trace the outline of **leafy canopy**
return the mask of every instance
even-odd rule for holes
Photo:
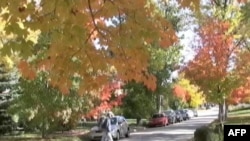
[[[207,6],[211,8],[211,14],[205,14],[205,18],[201,23],[198,34],[200,38],[196,49],[197,53],[195,57],[188,65],[185,69],[185,75],[193,82],[197,84],[204,90],[207,95],[208,99],[214,102],[222,103],[224,98],[228,98],[232,90],[240,85],[240,74],[236,67],[236,57],[238,52],[242,47],[242,35],[238,31],[242,23],[242,19],[244,18],[239,6],[234,4],[232,1],[228,1],[213,1],[211,6]]]
[[[205,99],[203,93],[197,85],[191,84],[191,82],[182,75],[181,76],[180,78],[174,86],[173,91],[174,95],[178,98],[184,102],[186,102],[189,106],[193,108],[197,108],[200,105],[204,103]]]
[[[11,35],[11,39],[4,38],[2,45],[1,52],[5,54],[10,54],[13,52],[18,52],[20,56],[24,59],[19,66],[26,78],[34,79],[37,71],[41,70],[49,72],[49,77],[51,85],[57,87],[64,93],[69,93],[68,89],[72,84],[71,78],[76,75],[81,77],[79,93],[82,94],[93,89],[101,88],[99,87],[108,82],[111,74],[109,67],[114,66],[118,77],[126,82],[132,80],[139,82],[143,82],[147,87],[153,90],[155,89],[155,77],[147,71],[149,56],[145,45],[150,44],[154,42],[165,48],[176,42],[177,38],[172,26],[161,14],[157,12],[157,5],[152,0],[121,0],[117,1],[107,0],[66,0],[62,1],[56,0],[41,0],[40,3],[34,0],[1,0],[0,5],[2,14],[0,19],[4,21],[4,26],[0,26],[5,32],[7,37]],[[38,37],[42,32],[49,35],[51,40],[47,49],[42,51],[43,57],[37,57],[41,52],[42,48],[34,49],[34,44],[36,44]],[[199,1],[195,0],[193,3],[189,0],[189,3],[184,3],[185,6],[193,4],[197,7]]]

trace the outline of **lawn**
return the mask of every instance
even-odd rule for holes
[[[42,139],[40,134],[30,133],[25,133],[20,135],[14,136],[13,135],[7,136],[0,136],[0,140],[9,141],[70,141],[88,141],[86,134],[91,128],[97,124],[97,122],[95,121],[88,121],[84,123],[82,123],[75,129],[71,131],[63,132],[63,133],[59,131],[60,132],[53,133],[49,135],[48,136],[46,139]],[[137,126],[136,123],[136,119],[127,119],[128,122],[132,129],[139,129],[141,125]],[[142,123],[147,121],[146,119],[142,119]]]
[[[41,138],[41,136],[40,134],[32,133],[25,133],[20,135],[14,136],[13,135],[7,136],[0,136],[0,140],[9,141],[70,141],[88,141],[88,140],[85,134],[86,132],[86,130],[81,130],[77,129],[79,130],[75,130],[64,132],[59,132],[51,134],[48,135],[45,139]]]
[[[228,115],[228,119],[226,120],[226,124],[250,124],[250,108],[244,108],[242,109],[234,110],[229,112]]]
[[[247,108],[244,108],[233,110],[228,113],[228,117],[226,121],[225,120],[225,124],[250,124],[250,107],[245,107]],[[212,124],[217,123],[215,124],[219,123],[217,118],[213,123],[212,121]]]

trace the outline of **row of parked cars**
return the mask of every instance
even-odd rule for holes
[[[191,119],[191,118],[199,116],[198,115],[197,110],[185,109],[182,109],[178,110],[167,110],[160,113],[156,113],[151,116],[153,117],[149,120],[148,125],[148,127],[165,126],[179,122],[180,122]]]
[[[182,121],[191,119],[192,117],[196,117],[199,115],[198,114],[196,110],[184,109],[181,110],[167,110],[160,113],[153,114],[151,119],[150,119],[148,123],[148,127],[165,126],[179,122],[183,122]],[[120,115],[115,115],[115,116],[111,118],[111,126],[112,130],[111,134],[114,140],[119,140],[119,139],[124,137],[128,138],[130,135],[130,128],[129,124],[126,119],[126,118]],[[99,140],[102,138],[103,132],[96,124],[95,126],[91,128],[89,135],[90,139],[94,141],[95,140]]]

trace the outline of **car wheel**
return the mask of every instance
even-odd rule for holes
[[[125,136],[127,139],[130,135],[130,131],[128,127],[127,134],[126,132]]]
[[[120,133],[121,132],[117,131],[117,135],[115,139],[113,140],[118,141],[120,138]]]

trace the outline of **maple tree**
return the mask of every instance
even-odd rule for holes
[[[250,59],[249,57],[250,53],[248,49],[249,48],[243,48],[245,49],[241,49],[237,54],[236,65],[236,69],[238,73],[241,80],[243,81],[239,87],[234,89],[230,95],[229,99],[228,97],[228,102],[231,104],[237,104],[247,102],[249,102],[250,95],[249,91],[250,81],[249,77],[250,73],[249,68],[250,65],[249,60]]]
[[[194,59],[188,63],[187,67],[184,70],[185,76],[193,82],[200,86],[203,91],[205,92],[207,100],[218,103],[220,108],[218,116],[220,120],[223,120],[223,116],[227,113],[224,106],[224,102],[229,96],[232,90],[240,86],[241,82],[238,71],[236,70],[234,65],[237,53],[241,46],[241,39],[236,32],[240,24],[242,17],[242,15],[238,7],[224,1],[223,4],[219,3],[215,3],[216,8],[211,15],[205,17],[201,23],[200,28],[198,33],[200,37],[198,44],[196,49],[197,53]]]
[[[181,75],[181,77],[178,81],[174,86],[173,89],[173,93],[177,98],[181,99],[181,100],[189,105],[189,107],[196,108],[205,102],[205,98],[202,92],[199,88],[199,87],[192,84],[191,84],[189,80],[183,77],[183,75]]]
[[[6,11],[2,16],[8,23],[4,29],[7,34],[12,34],[16,35],[14,40],[10,40],[5,43],[2,49],[2,53],[8,53],[12,50],[20,52],[20,56],[24,58],[25,60],[20,63],[20,68],[23,73],[30,72],[28,76],[33,79],[36,71],[42,68],[49,72],[52,86],[58,86],[63,92],[68,93],[67,89],[71,86],[71,77],[76,73],[83,77],[80,89],[80,93],[96,88],[106,83],[108,78],[106,74],[110,65],[114,65],[117,70],[119,78],[125,81],[130,80],[143,81],[151,90],[155,88],[155,79],[152,75],[148,73],[146,68],[148,56],[144,46],[153,42],[157,42],[163,47],[167,47],[175,42],[177,38],[171,24],[160,15],[155,12],[156,6],[151,2],[146,0],[132,1],[116,1],[88,0],[66,1],[59,2],[55,0],[48,2],[43,0],[37,5],[35,1],[28,1],[24,0],[9,3],[8,1],[3,0],[0,4]],[[30,57],[34,53],[32,47],[34,43],[26,39],[29,35],[28,29],[32,31],[38,31],[42,33],[49,33],[51,36],[51,42],[44,58],[39,60],[35,63],[29,65],[25,58]],[[100,48],[96,50],[94,41],[99,43]],[[17,45],[21,42],[22,46]],[[109,25],[105,24],[109,21]]]
[[[179,85],[175,85],[173,89],[173,93],[176,97],[181,99],[181,100],[185,102],[189,99],[187,99],[188,97],[188,93],[184,88]]]
[[[1,0],[0,4],[1,10],[1,18],[5,21],[3,29],[7,35],[12,35],[12,39],[4,40],[1,52],[5,54],[11,54],[11,52],[18,52],[23,59],[19,66],[22,73],[29,79],[34,79],[37,71],[41,70],[49,72],[49,77],[51,85],[57,87],[64,93],[68,93],[69,89],[72,84],[71,79],[75,74],[80,75],[82,79],[78,93],[82,94],[93,89],[98,89],[109,81],[109,67],[114,66],[117,71],[117,76],[125,82],[131,80],[142,82],[151,89],[155,90],[155,77],[147,71],[148,61],[147,62],[148,54],[146,45],[154,42],[165,48],[176,42],[177,38],[171,24],[157,11],[157,4],[149,0],[123,0],[119,1],[105,0],[86,0],[64,1],[53,0],[49,1],[42,0],[39,2],[31,0],[18,0],[10,2],[7,0]],[[34,50],[33,46],[37,43],[38,36],[44,33],[49,34],[51,39],[50,45],[47,49],[42,51],[44,55],[40,58],[36,58],[41,53],[41,49]],[[189,0],[189,3],[180,0],[183,6],[187,6],[191,4],[198,5],[199,1],[195,0],[193,3]]]
[[[101,115],[102,113],[102,112],[111,110],[112,109],[121,105],[122,103],[122,101],[125,96],[124,90],[122,88],[123,85],[119,81],[115,81],[115,82],[106,85],[99,91],[101,92],[95,92],[98,94],[93,94],[95,98],[94,99],[91,107],[92,107],[90,111],[84,115],[83,116],[87,118],[97,117]]]

